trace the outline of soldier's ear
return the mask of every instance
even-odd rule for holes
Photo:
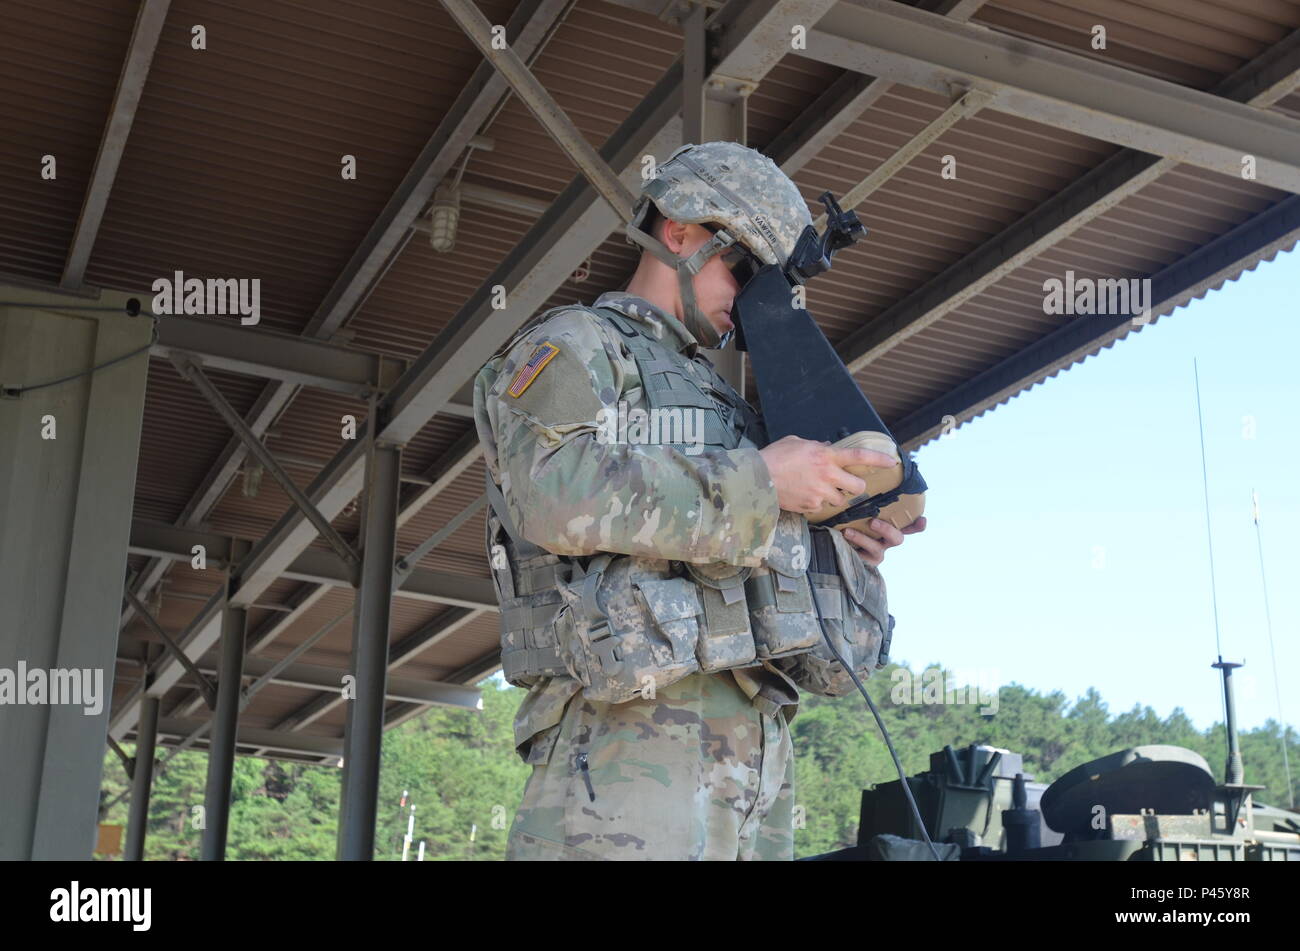
[[[664,225],[661,241],[673,254],[679,254],[690,238],[690,225],[670,219],[666,219]]]

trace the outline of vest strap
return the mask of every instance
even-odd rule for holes
[[[508,682],[523,676],[568,676],[568,670],[560,658],[556,647],[526,648],[503,652],[501,656],[503,675]]]
[[[753,438],[755,418],[741,409],[738,396],[705,360],[692,361],[650,337],[641,326],[617,311],[598,308],[620,332],[638,367],[646,402],[651,409],[677,408],[702,410],[704,424],[701,439],[704,446],[732,450],[740,445],[740,436],[734,422],[743,418],[745,433]],[[708,375],[707,381],[698,380],[691,366]]]
[[[508,558],[505,567],[498,567],[495,563],[495,549],[499,542],[499,536],[506,534],[498,518],[494,528],[493,520],[494,514],[490,511],[485,521],[486,549],[488,553],[489,567],[498,590],[498,597],[502,602],[514,599],[517,595],[515,587],[512,568]]]
[[[557,595],[555,602],[548,604],[519,605],[501,610],[502,623],[506,631],[513,631],[546,626],[553,623],[563,602]]]
[[[613,554],[601,553],[590,559],[585,571],[576,560],[572,562],[573,568],[570,584],[577,586],[581,596],[580,603],[591,649],[599,656],[602,668],[606,673],[613,674],[622,669],[622,657],[607,614],[599,605],[597,593],[605,571],[613,560]]]
[[[761,714],[774,719],[779,716],[783,715],[783,705],[771,699],[760,694],[756,694],[751,700],[751,704],[760,711]]]

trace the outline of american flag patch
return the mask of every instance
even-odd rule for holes
[[[558,347],[548,341],[539,345],[526,362],[520,368],[508,389],[508,393],[513,397],[518,398],[536,378],[551,359],[560,352]]]

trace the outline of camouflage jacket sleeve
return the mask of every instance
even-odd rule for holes
[[[674,446],[620,444],[607,438],[621,398],[631,403],[642,398],[635,363],[601,319],[586,310],[563,310],[527,333],[503,358],[488,362],[475,380],[475,413],[489,471],[500,483],[512,518],[524,538],[558,555],[582,556],[600,551],[691,562],[760,566],[775,534],[779,508],[771,475],[757,449],[703,450],[694,456]],[[545,361],[526,386],[529,360]]]

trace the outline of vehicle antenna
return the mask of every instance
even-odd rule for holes
[[[1262,543],[1262,537],[1258,493],[1252,489],[1252,513],[1257,541],[1266,628],[1268,636],[1279,722],[1282,726],[1282,748],[1284,771],[1286,779],[1289,807],[1295,810],[1295,795],[1289,765],[1288,751],[1289,727],[1283,715],[1275,652]]]

